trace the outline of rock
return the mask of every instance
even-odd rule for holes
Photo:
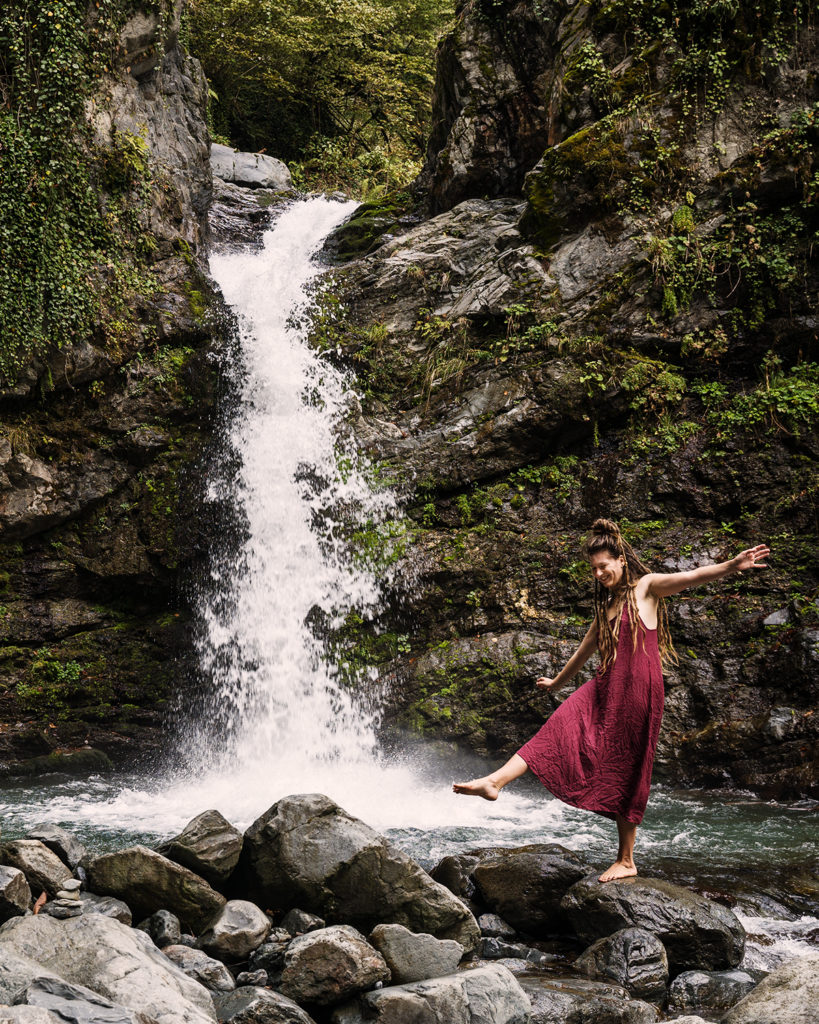
[[[362,822],[349,815],[325,795],[290,796],[279,801],[247,830],[240,865],[249,897],[264,906],[298,905],[320,915],[330,922],[343,921],[368,932],[379,923],[397,923],[415,931],[460,941],[468,952],[476,946],[480,934],[470,911],[444,887],[434,881],[415,862]]]
[[[24,914],[29,910],[32,900],[31,892],[24,873],[18,868],[7,866],[0,866],[0,923],[12,917]]]
[[[82,903],[78,900],[57,898],[49,901],[43,906],[40,912],[56,919],[63,920],[81,916],[83,913]]]
[[[464,953],[463,945],[452,940],[440,940],[430,935],[413,933],[401,925],[382,924],[375,927],[369,937],[369,941],[382,955],[390,971],[392,982],[397,985],[438,977],[454,973]]]
[[[146,919],[139,923],[136,927],[148,934],[158,948],[174,945],[178,943],[181,935],[180,920],[173,914],[166,910],[159,910]]]
[[[182,832],[162,847],[159,852],[188,868],[207,880],[212,885],[217,886],[227,880],[237,864],[243,843],[242,833],[232,825],[216,810],[208,810],[199,815],[186,825]]]
[[[472,878],[483,901],[516,928],[533,935],[546,935],[566,932],[569,922],[561,906],[561,900],[569,889],[584,876],[588,867],[579,856],[556,843],[508,849],[498,849],[487,855],[483,853],[472,871]]]
[[[7,998],[8,988],[13,982],[17,989],[44,975],[55,974],[73,985],[84,985],[107,999],[155,1019],[160,1024],[205,1024],[215,1019],[210,996],[205,989],[172,964],[153,944],[146,934],[99,914],[85,914],[78,918],[61,921],[42,915],[13,919],[0,926],[0,964],[12,958],[15,964],[13,977],[0,977],[0,999]],[[25,961],[34,966],[26,977]]]
[[[43,890],[53,897],[61,889],[64,882],[72,877],[72,872],[59,857],[38,840],[29,839],[14,841],[0,845],[0,863],[18,868],[25,876],[32,890],[38,894]]]
[[[747,995],[721,1018],[721,1024],[816,1024],[816,1008],[819,1003],[819,956],[810,956],[797,959],[774,970],[766,977]]]
[[[679,886],[661,880],[637,877],[600,884],[596,875],[589,875],[570,889],[561,903],[575,932],[582,940],[590,942],[624,928],[635,926],[655,934],[665,946],[671,972],[692,968],[719,969],[736,966],[743,957],[746,933],[735,915],[725,907]]]
[[[672,1019],[668,1019],[664,1024],[714,1024],[714,1022],[708,1021],[697,1015],[687,1015],[682,1017],[676,1017]]]
[[[121,900],[107,896],[101,896],[87,892],[80,892],[80,900],[84,914],[99,914],[116,920],[123,924],[130,926],[132,922],[132,914],[128,905]]]
[[[114,1002],[80,984],[72,984],[57,978],[37,978],[16,996],[16,1000],[52,1013],[56,1020],[76,1024],[157,1024],[156,1018]],[[0,1010],[0,1022],[4,1018]]]
[[[460,854],[445,856],[430,873],[433,879],[446,887],[455,895],[465,901],[472,901],[477,894],[475,884],[472,877],[472,871],[479,862],[479,856],[475,854]]]
[[[302,934],[325,927],[326,923],[323,919],[318,916],[299,909],[291,909],[280,922],[280,927],[288,932],[291,937]]]
[[[348,925],[336,925],[297,937],[290,944],[286,952],[280,988],[283,993],[297,1002],[324,1006],[339,1002],[380,982],[389,981],[390,972],[384,959],[355,928]]]
[[[516,930],[497,914],[487,913],[478,916],[477,920],[482,936],[510,939],[514,938],[516,934]]]
[[[296,1003],[280,993],[253,987],[242,987],[229,994],[219,994],[214,999],[219,1021],[231,1024],[314,1024],[313,1018]]]
[[[665,999],[668,982],[668,958],[662,942],[653,934],[641,928],[626,928],[599,940],[581,954],[574,963],[575,969],[588,977],[611,981],[626,988],[632,996],[654,1003],[662,1003]]]
[[[134,913],[140,917],[149,915],[160,909],[166,909],[177,915],[182,924],[197,932],[202,930],[225,903],[225,898],[211,888],[206,881],[182,866],[143,846],[136,846],[95,858],[88,866],[88,886],[94,893],[122,898]]]
[[[529,965],[542,966],[553,961],[554,957],[528,946],[518,943],[510,943],[504,940],[493,937],[484,937],[479,947],[479,955],[486,960],[518,960]]]
[[[257,948],[251,955],[249,959],[249,970],[265,970],[270,984],[278,985],[284,965],[285,952],[292,939],[289,933],[283,929],[273,929],[267,937],[267,941]]]
[[[669,1010],[678,1012],[704,1009],[719,1016],[732,1007],[748,994],[758,984],[753,976],[743,970],[733,970],[718,972],[690,971],[679,974],[672,983],[668,991]]]
[[[263,987],[268,984],[268,975],[266,971],[262,969],[257,970],[241,972],[236,976],[236,984],[239,986],[258,986]]]
[[[649,1003],[631,999],[623,987],[581,979],[556,979],[524,975],[519,978],[521,986],[531,1002],[532,1010],[530,1024],[654,1024],[659,1015],[657,1009]]]
[[[210,990],[223,992],[232,991],[236,986],[233,976],[223,963],[207,955],[204,951],[179,944],[165,946],[162,951],[166,957],[186,974]]]
[[[199,939],[199,945],[208,953],[221,959],[235,961],[244,959],[254,950],[263,943],[271,928],[271,921],[255,904],[244,900],[230,900],[217,913]]]
[[[358,1001],[335,1010],[331,1018],[333,1024],[362,1024],[373,1021],[379,1024],[482,1024],[528,1024],[530,1009],[529,999],[514,976],[501,965],[490,965],[448,976],[399,986],[382,988],[361,996]]]
[[[65,1024],[65,1018],[57,1016],[46,1009],[25,1005],[18,1005],[7,1007],[0,1006],[0,1024]]]
[[[59,826],[48,824],[43,824],[36,827],[28,832],[25,838],[40,841],[55,854],[73,871],[87,853],[86,847],[67,831]]]
[[[223,145],[212,143],[210,152],[211,166],[214,175],[226,181],[248,187],[258,187],[285,190],[292,188],[292,180],[289,169],[282,161],[264,154],[239,152]]]

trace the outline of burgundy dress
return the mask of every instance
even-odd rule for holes
[[[570,695],[549,718],[539,731],[517,752],[548,790],[564,802],[614,819],[618,814],[633,824],[641,823],[648,798],[653,764],[663,710],[664,688],[656,628],[649,631],[640,620],[637,647],[633,649],[631,623],[624,607],[618,639],[616,659],[606,672],[600,672]]]

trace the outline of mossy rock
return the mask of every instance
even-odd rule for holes
[[[328,237],[324,248],[342,260],[346,260],[366,255],[374,251],[383,243],[385,235],[395,230],[398,226],[400,217],[405,211],[401,204],[391,201],[381,201],[361,204],[351,217]]]

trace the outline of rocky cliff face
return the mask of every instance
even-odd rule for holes
[[[635,546],[657,570],[677,570],[724,558],[763,539],[774,549],[770,570],[684,593],[669,606],[680,665],[670,668],[657,774],[672,783],[740,786],[772,797],[819,791],[819,734],[814,716],[819,660],[816,532],[817,382],[816,146],[819,124],[816,29],[802,7],[689,11],[684,4],[485,2],[463,3],[455,30],[440,46],[436,128],[420,185],[431,218],[416,226],[366,211],[376,249],[341,268],[316,320],[316,343],[357,371],[364,395],[357,428],[374,457],[406,493],[410,544],[380,552],[385,561],[403,559],[399,576],[409,581],[382,623],[349,625],[338,637],[350,657],[378,662],[394,684],[387,723],[464,745],[494,758],[512,753],[554,707],[554,696],[535,696],[533,676],[557,672],[582,636],[590,613],[591,579],[580,555],[582,533],[598,514],[618,519]],[[359,240],[364,221],[346,229]]]
[[[101,76],[87,110],[103,211],[111,208],[114,187],[132,196],[136,230],[143,242],[149,286],[128,310],[108,308],[95,336],[71,341],[49,357],[35,358],[0,393],[0,526],[2,530],[0,588],[0,762],[18,769],[33,757],[32,767],[105,762],[87,746],[119,759],[151,752],[167,701],[184,677],[184,667],[173,660],[188,629],[179,581],[201,542],[188,507],[197,483],[190,472],[207,431],[215,381],[206,355],[211,332],[204,319],[212,294],[203,272],[211,182],[205,119],[206,84],[199,65],[178,44],[181,0],[166,3],[130,5],[120,20],[113,66]],[[115,267],[99,267],[100,287]]]

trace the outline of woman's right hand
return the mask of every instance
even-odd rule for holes
[[[539,688],[549,690],[555,687],[556,683],[556,678],[540,677],[535,681],[535,685]]]

